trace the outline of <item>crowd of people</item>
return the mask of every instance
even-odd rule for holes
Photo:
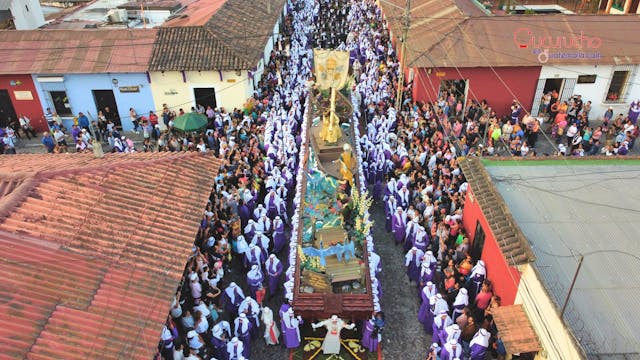
[[[217,176],[186,273],[183,287],[178,292],[162,335],[159,352],[164,359],[250,359],[252,342],[261,338],[269,345],[277,345],[282,341],[287,348],[297,348],[301,342],[299,329],[302,319],[294,314],[290,305],[291,293],[283,290],[283,283],[294,275],[286,270],[288,263],[288,235],[291,230],[291,219],[300,144],[300,130],[311,71],[311,45],[309,36],[313,18],[312,2],[294,1],[288,4],[289,9],[277,48],[273,51],[255,96],[255,108],[246,113],[214,114],[213,137],[217,140],[212,147],[208,141],[205,146],[226,161]],[[277,312],[266,306],[266,300],[283,300]],[[239,281],[229,281],[229,273],[239,269]]]

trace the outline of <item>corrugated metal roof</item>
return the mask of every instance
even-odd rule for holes
[[[25,180],[0,199],[3,220],[0,224],[0,271],[3,275],[0,284],[0,339],[0,354],[14,359],[149,359],[155,354],[161,328],[166,318],[171,299],[177,288],[213,183],[212,175],[222,163],[218,159],[194,153],[139,154],[110,155],[97,159],[89,155],[62,156],[20,155],[11,160],[0,157],[0,175],[22,169]],[[74,157],[77,161],[76,166],[71,165]]]
[[[431,0],[420,0],[417,5],[412,2],[413,9],[425,3],[423,14],[423,7],[412,12],[411,27],[409,33],[406,63],[408,67],[480,67],[539,66],[541,62],[538,57],[537,49],[531,46],[522,49],[519,45],[532,41],[539,45],[542,40],[546,45],[555,44],[559,41],[562,47],[546,46],[551,54],[560,54],[550,56],[545,64],[568,65],[611,65],[640,64],[640,56],[633,46],[628,46],[618,40],[625,38],[628,34],[640,32],[640,15],[613,16],[607,15],[570,15],[548,14],[465,17],[452,0],[438,2]],[[395,36],[401,36],[403,25],[404,0],[388,0],[380,2]],[[582,37],[586,39],[597,38],[598,47],[588,47],[589,40],[581,42],[579,48],[575,39]],[[581,57],[580,52],[587,55]]]
[[[535,265],[544,284],[559,308],[564,304],[572,278],[576,271],[580,254],[586,254],[565,314],[565,320],[589,357],[593,359],[640,358],[640,336],[635,329],[640,320],[639,307],[640,289],[631,278],[640,272],[640,254],[637,250],[637,237],[640,232],[640,208],[637,203],[640,195],[637,185],[640,166],[622,163],[611,165],[595,165],[588,163],[558,161],[556,166],[538,165],[534,162],[521,162],[519,166],[502,166],[496,162],[487,167],[498,189],[533,248],[536,258]]]
[[[157,29],[106,29],[94,30],[90,29],[72,30],[46,30],[10,31],[0,31],[0,74],[58,74],[81,73],[116,73],[147,72]]]

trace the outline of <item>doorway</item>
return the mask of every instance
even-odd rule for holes
[[[452,94],[455,99],[455,103],[449,113],[450,116],[457,115],[455,109],[458,101],[462,101],[461,102],[463,106],[460,116],[464,114],[469,88],[468,84],[468,80],[464,79],[457,79],[453,80],[442,80],[440,84],[440,96],[447,98]]]
[[[473,242],[470,255],[472,256],[472,259],[477,260],[481,258],[485,240],[485,233],[479,221],[477,221],[474,238],[473,237]]]
[[[546,79],[544,88],[543,93],[544,94],[551,92],[554,90],[559,94],[561,94],[563,86],[564,80],[563,78],[555,78],[551,79]]]
[[[0,124],[3,128],[8,125],[8,119],[11,118],[15,122],[17,118],[16,113],[14,108],[8,90],[0,90]]]
[[[111,119],[114,123],[116,127],[122,130],[122,126],[114,94],[112,90],[92,90],[96,106],[97,111],[103,111],[108,120]],[[108,108],[111,115],[106,112],[106,108]],[[97,114],[96,117],[97,120]]]
[[[214,110],[217,106],[215,90],[214,88],[193,88],[196,107],[201,104],[205,109],[210,105]]]

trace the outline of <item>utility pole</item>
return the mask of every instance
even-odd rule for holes
[[[399,71],[398,85],[397,90],[395,107],[398,112],[402,105],[403,90],[404,82],[404,71],[405,61],[406,43],[408,39],[408,34],[410,26],[410,22],[411,0],[407,0],[405,9],[404,20],[404,25],[403,32],[401,38],[400,64]]]
[[[581,255],[579,261],[576,271],[573,278],[566,298],[560,314],[562,320],[566,309],[576,282],[578,276],[584,259],[584,255]]]

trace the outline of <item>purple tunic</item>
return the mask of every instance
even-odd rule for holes
[[[258,271],[259,276],[256,278],[250,278],[247,274],[247,283],[251,297],[255,299],[256,299],[256,293],[261,286],[264,279],[262,272]]]
[[[405,237],[405,225],[403,220],[401,216],[397,213],[395,213],[392,218],[392,231],[393,231],[396,244],[401,244]]]
[[[410,281],[419,282],[420,272],[420,265],[416,265],[416,261],[414,260],[420,255],[417,253],[412,255],[412,257],[410,262],[406,269],[407,276],[408,276]],[[419,261],[418,264],[420,264]]]
[[[373,331],[375,330],[375,326],[372,320],[369,320],[365,322],[362,334],[362,345],[370,352],[376,352],[378,349],[378,338],[377,334]]]
[[[276,253],[280,253],[286,244],[287,242],[285,235],[285,230],[284,223],[281,223],[280,225],[274,228],[273,238],[274,244],[274,252]]]
[[[277,293],[280,283],[281,275],[283,270],[283,266],[281,262],[272,262],[268,259],[266,264],[265,264],[268,280],[269,291],[269,295],[272,296]]]
[[[281,320],[281,325],[283,336],[283,338],[286,348],[289,349],[297,348],[300,344],[300,340],[298,338],[298,329],[295,327],[290,328],[286,327],[284,321]]]
[[[237,336],[240,341],[242,341],[244,347],[242,353],[244,358],[249,359],[250,357],[250,353],[251,353],[250,349],[251,343],[251,332],[253,328],[253,324],[247,319],[246,321],[248,321],[248,326],[246,331],[241,333],[241,329],[238,329]]]
[[[214,357],[219,360],[228,360],[229,355],[226,349],[226,344],[223,340],[219,339],[214,336],[213,338],[212,336],[212,341]]]
[[[486,355],[487,348],[479,344],[474,344],[470,346],[470,360],[484,360]]]

